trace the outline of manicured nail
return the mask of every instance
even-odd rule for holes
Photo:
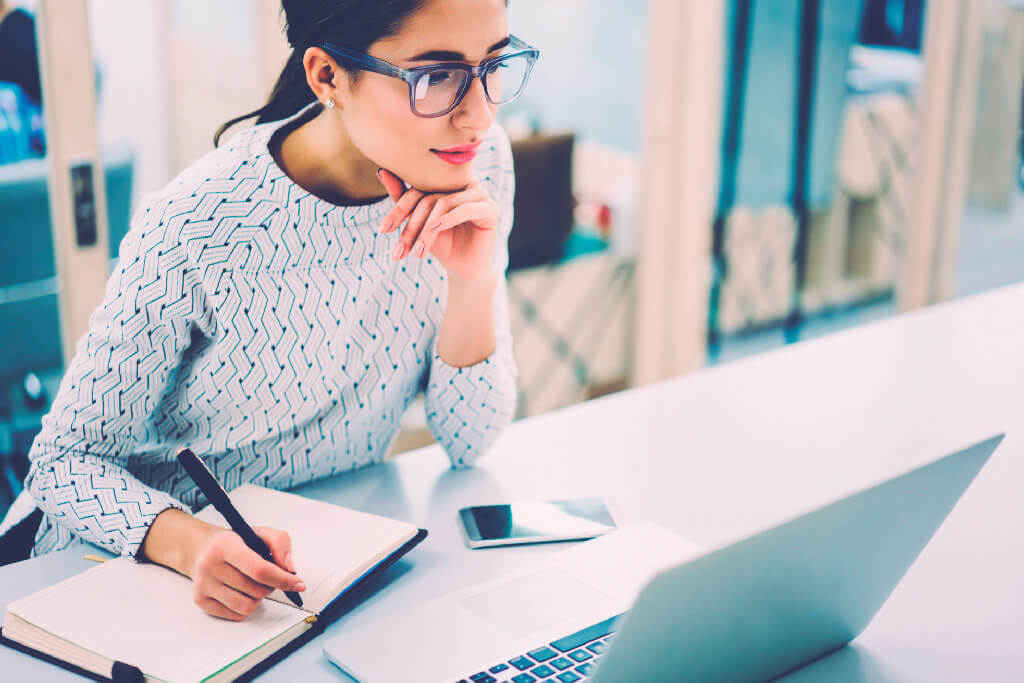
[[[293,573],[296,571],[294,563],[292,553],[287,554],[285,559],[285,563],[288,569]]]
[[[419,258],[423,255],[425,249],[423,241],[418,241],[414,246],[412,252],[412,256]]]
[[[441,224],[440,220],[435,220],[425,227],[426,230],[434,230],[438,228]]]
[[[397,260],[401,258],[405,251],[405,246],[403,243],[399,242],[396,246],[393,252],[392,256],[393,260]]]
[[[386,233],[390,230],[391,222],[390,218],[385,218],[382,222],[378,232],[382,233]]]
[[[303,581],[299,581],[295,586],[295,590],[299,592],[304,592],[307,588]]]

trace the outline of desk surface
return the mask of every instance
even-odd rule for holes
[[[1024,435],[1018,427],[1024,414],[1024,284],[894,318],[516,423],[473,471],[454,472],[436,445],[398,457],[395,461],[296,489],[306,495],[410,521],[430,529],[430,538],[385,575],[389,585],[326,631],[328,637],[409,604],[510,570],[558,546],[468,551],[456,524],[456,509],[466,505],[521,499],[602,495],[609,499],[622,522],[652,519],[705,546],[717,546],[999,431],[1008,432],[1005,440],[865,632],[852,645],[789,676],[791,681],[1018,681],[1024,673],[1024,497]],[[90,566],[79,549],[0,568],[0,604],[8,602]],[[271,670],[264,679],[337,682],[344,678],[323,656],[320,637]],[[73,676],[0,647],[0,671],[17,673],[15,680],[75,680]]]

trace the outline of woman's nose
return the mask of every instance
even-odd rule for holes
[[[496,107],[487,100],[482,81],[478,79],[473,79],[466,94],[454,113],[458,125],[472,128],[478,132],[482,133],[491,127],[494,117],[494,112]]]

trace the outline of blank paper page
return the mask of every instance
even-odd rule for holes
[[[10,604],[7,610],[44,630],[110,659],[138,666],[147,675],[170,681],[199,680],[212,674],[308,617],[302,610],[263,599],[259,608],[242,622],[232,622],[208,615],[192,602],[192,585],[189,579],[158,565],[138,563],[119,557]]]

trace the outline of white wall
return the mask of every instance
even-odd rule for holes
[[[646,84],[649,0],[558,0],[551,2],[516,0],[509,4],[509,24],[512,32],[541,50],[541,57],[520,100],[509,106],[508,115],[517,110],[538,116],[544,130],[573,131],[583,137],[638,154],[642,151]]]
[[[89,5],[90,27],[94,59],[100,74],[100,83],[98,121],[100,143],[130,142],[136,151],[133,196],[137,198],[166,184],[172,175],[169,159],[167,70],[166,65],[166,28],[166,3],[161,0],[91,0]]]

